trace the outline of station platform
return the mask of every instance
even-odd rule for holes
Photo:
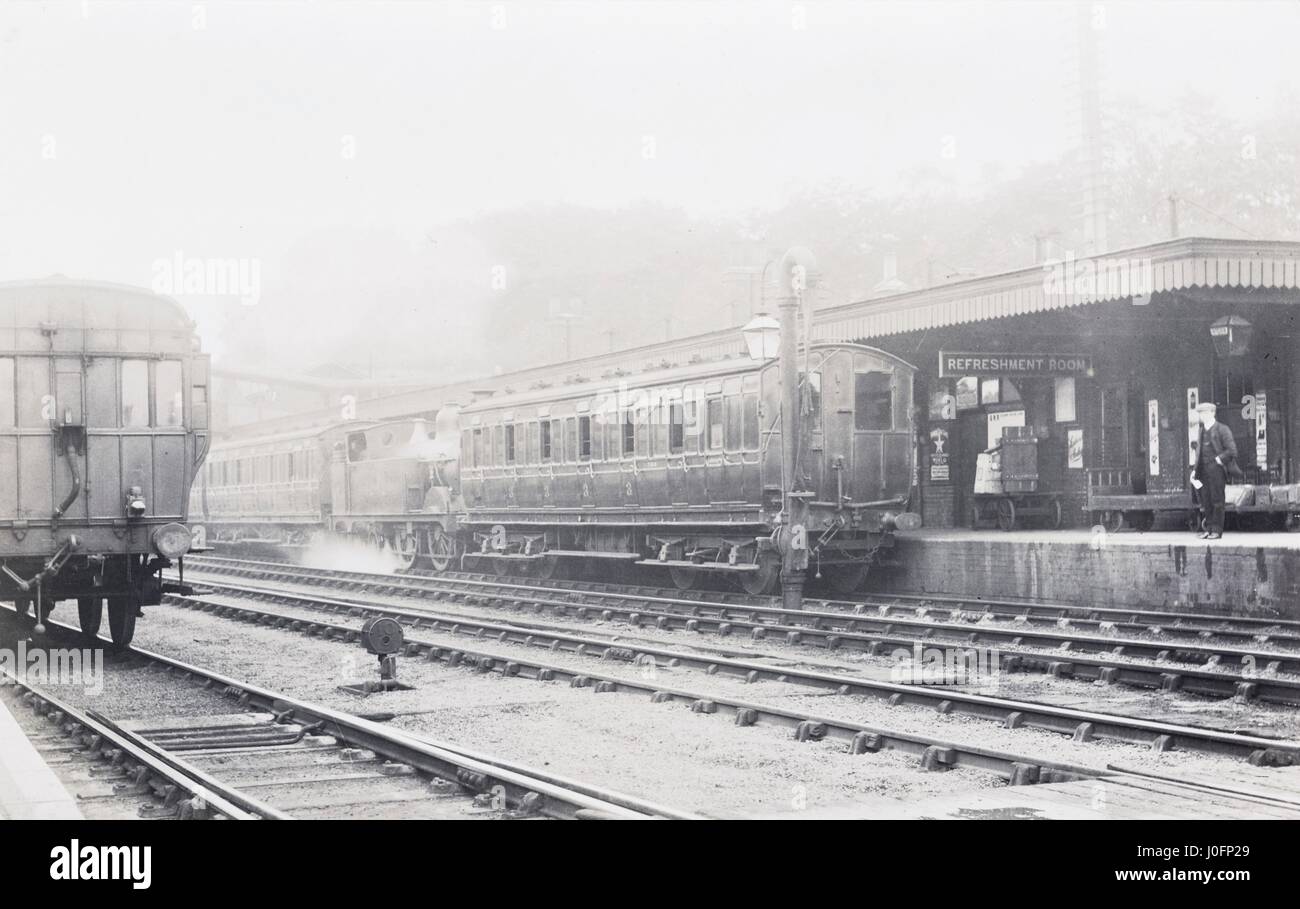
[[[1231,531],[1219,540],[1202,540],[1188,531],[1117,532],[1083,529],[1010,531],[955,528],[898,533],[893,558],[897,565],[882,571],[877,589],[1003,600],[1042,600],[1071,604],[1193,611],[1300,620],[1300,533]]]
[[[4,701],[0,699],[0,820],[77,820],[83,817],[75,799],[48,766],[11,713]]]

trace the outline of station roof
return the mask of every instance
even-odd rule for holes
[[[1182,238],[1088,257],[1050,260],[1022,269],[817,310],[813,317],[813,337],[818,340],[867,339],[1190,288],[1300,289],[1300,242]]]

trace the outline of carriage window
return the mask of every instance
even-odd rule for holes
[[[183,423],[183,391],[182,364],[178,361],[165,360],[157,363],[155,371],[155,425],[161,427],[180,427]]]
[[[347,440],[347,454],[349,462],[355,462],[364,459],[367,446],[367,439],[364,432],[355,432],[348,435]]]
[[[577,460],[577,450],[576,421],[574,417],[570,417],[565,419],[564,423],[565,427],[565,460],[571,462]]]
[[[746,393],[743,397],[743,443],[745,450],[756,451],[760,446],[759,440],[760,434],[757,393]]]
[[[591,420],[590,416],[582,416],[578,418],[578,459],[582,461],[589,461],[592,457],[592,443]]]
[[[683,449],[688,453],[699,453],[699,440],[701,433],[700,420],[698,401],[694,399],[689,399],[683,403],[683,420],[684,440]],[[688,391],[688,396],[692,393]]]
[[[535,421],[528,424],[528,445],[527,456],[529,464],[535,464],[539,462],[539,424]]]
[[[712,450],[722,450],[724,441],[723,436],[724,423],[723,418],[723,403],[721,398],[714,398],[707,401],[707,449]]]
[[[855,373],[855,430],[887,430],[893,428],[892,386],[891,375],[880,372]]]
[[[605,460],[610,461],[619,461],[621,450],[621,424],[619,420],[617,411],[604,413],[603,418],[605,426]]]
[[[622,430],[622,453],[624,457],[632,456],[636,453],[635,440],[635,416],[633,410],[628,410],[623,413]]]
[[[16,406],[15,383],[15,367],[14,360],[10,358],[2,358],[0,362],[0,427],[11,427],[15,425]]]
[[[122,364],[121,401],[121,425],[125,428],[147,427],[149,423],[149,381],[147,360],[123,360]]]
[[[739,450],[742,446],[742,402],[740,396],[732,394],[725,397],[726,433],[726,450]]]
[[[651,433],[652,407],[647,403],[638,408],[636,435],[636,455],[646,457],[653,455]]]
[[[505,437],[505,462],[512,465],[516,460],[516,429],[514,424],[509,424],[504,427]]]
[[[552,425],[550,421],[544,420],[540,424],[540,449],[542,462],[548,462],[552,460]]]
[[[672,454],[679,454],[683,452],[685,447],[685,414],[683,402],[672,402],[668,404],[669,418],[668,452]]]
[[[801,380],[806,380],[807,395],[806,399],[807,407],[808,426],[810,431],[820,431],[822,427],[822,403],[821,382],[822,374],[818,372],[812,372],[804,376],[801,376]]]
[[[563,462],[565,459],[565,453],[563,445],[563,421],[559,419],[550,420],[551,428],[552,450],[552,460],[556,462]]]

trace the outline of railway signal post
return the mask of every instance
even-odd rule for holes
[[[756,316],[743,330],[751,358],[770,359],[775,353],[779,357],[781,437],[782,441],[782,514],[778,537],[778,545],[781,558],[781,580],[783,609],[801,610],[808,558],[805,499],[811,494],[802,490],[798,465],[801,413],[798,360],[799,342],[799,311],[809,275],[815,269],[815,258],[805,247],[793,247],[783,256],[779,270],[779,324],[766,315]]]

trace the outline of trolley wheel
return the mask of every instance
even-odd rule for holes
[[[1102,513],[1102,524],[1107,532],[1116,533],[1123,529],[1125,525],[1125,515],[1123,511],[1117,510],[1109,510]]]
[[[670,577],[676,589],[685,591],[694,589],[700,581],[702,572],[698,570],[685,568],[673,567],[669,567],[669,573]]]
[[[1014,502],[1009,498],[1000,498],[997,502],[997,526],[1004,531],[1008,532],[1014,529],[1016,525],[1016,510]]]
[[[1155,513],[1152,511],[1140,511],[1132,514],[1133,528],[1139,532],[1145,532],[1149,531],[1154,527],[1155,521]]]
[[[1062,526],[1063,518],[1062,506],[1059,499],[1053,499],[1049,501],[1048,510],[1048,524],[1051,529],[1058,529]]]
[[[833,566],[829,568],[826,575],[829,586],[838,593],[847,595],[858,591],[869,575],[870,565],[865,564]]]
[[[77,599],[79,622],[83,636],[92,641],[96,639],[101,625],[103,612],[103,598],[97,597],[83,597]]]
[[[122,650],[128,647],[134,636],[138,607],[137,597],[132,596],[110,597],[108,601],[108,612],[110,636],[115,649]]]
[[[746,593],[753,596],[769,595],[775,588],[780,575],[780,562],[775,553],[765,552],[760,555],[758,562],[758,570],[750,572],[737,572],[736,584]]]
[[[441,528],[436,528],[431,533],[429,541],[429,556],[433,571],[446,572],[454,563],[456,554],[456,544],[454,539]]]

